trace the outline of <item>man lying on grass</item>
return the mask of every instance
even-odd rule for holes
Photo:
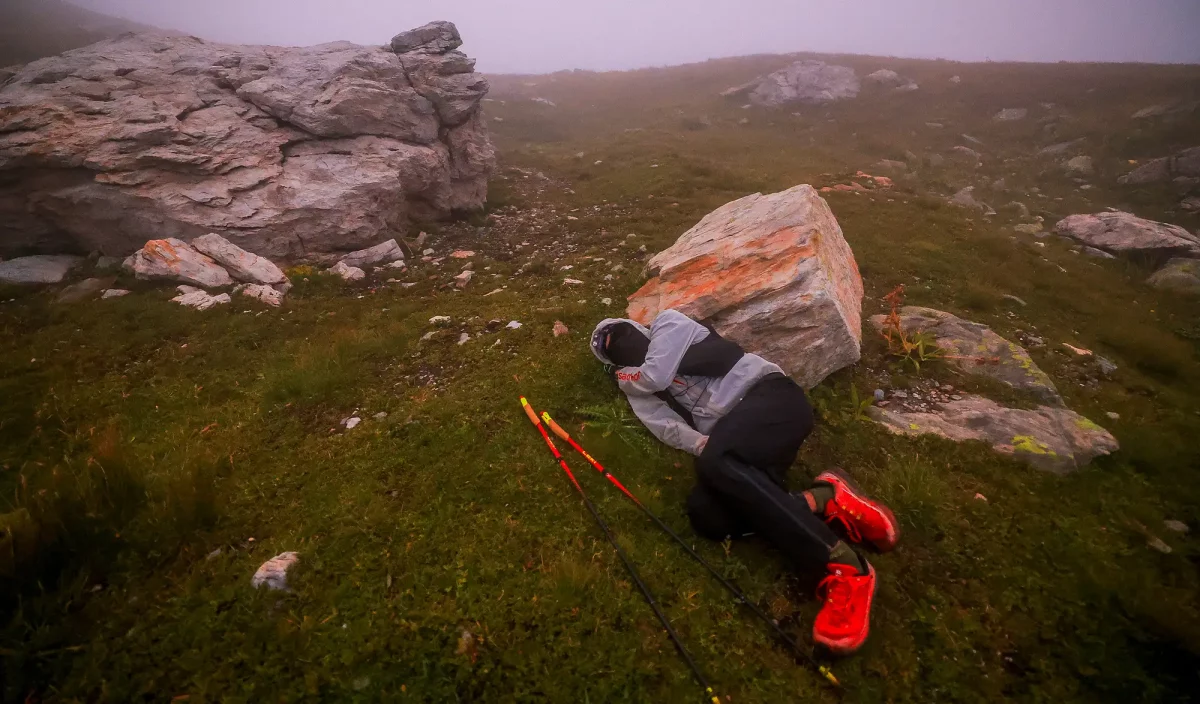
[[[668,445],[695,455],[697,482],[686,503],[693,530],[704,537],[718,541],[756,533],[765,537],[799,569],[825,568],[828,573],[818,588],[824,604],[814,623],[814,640],[838,654],[853,653],[868,636],[870,610],[876,586],[876,573],[868,562],[830,529],[836,523],[851,542],[869,544],[881,552],[893,549],[900,531],[891,510],[861,493],[840,470],[822,472],[807,492],[791,494],[785,488],[786,475],[813,426],[813,413],[803,390],[776,365],[743,350],[714,331],[671,309],[659,314],[649,329],[631,320],[606,319],[595,328],[590,345],[599,361],[616,366],[616,380],[639,418],[655,436]]]

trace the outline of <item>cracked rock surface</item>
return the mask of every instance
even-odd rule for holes
[[[131,34],[24,65],[0,85],[0,255],[99,251],[108,256],[126,256],[153,239],[175,238],[185,242],[214,231],[249,252],[274,259],[297,260],[311,254],[358,250],[404,232],[410,218],[434,219],[482,206],[495,156],[479,105],[489,86],[466,55],[456,50],[461,41],[452,23],[435,23],[400,35],[399,51],[340,42],[301,48],[225,45],[182,36]]]

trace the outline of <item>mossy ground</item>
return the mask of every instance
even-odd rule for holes
[[[989,220],[945,204],[940,195],[1003,177],[1010,192],[986,198],[1022,201],[1047,220],[1111,205],[1197,227],[1176,213],[1166,188],[1127,190],[1114,185],[1126,162],[1200,142],[1196,121],[1133,123],[1128,116],[1146,105],[1200,92],[1200,72],[1175,67],[965,65],[852,58],[859,71],[888,66],[921,82],[922,91],[796,111],[741,110],[714,95],[786,60],[757,57],[668,70],[497,79],[489,110],[502,159],[490,209],[542,215],[511,227],[489,219],[431,229],[440,255],[457,246],[477,250],[476,278],[463,293],[442,287],[458,269],[416,267],[410,289],[379,284],[389,273],[354,286],[302,271],[282,311],[241,300],[203,313],[180,310],[162,288],[141,285],[127,298],[62,306],[47,292],[3,291],[0,318],[0,492],[6,509],[29,510],[19,574],[4,577],[0,683],[3,701],[627,701],[699,701],[696,685],[517,405],[521,394],[576,429],[586,408],[613,403],[617,395],[586,347],[587,335],[640,284],[638,244],[661,250],[711,209],[750,192],[837,183],[883,159],[948,150],[965,131],[985,143],[982,169],[947,163],[891,190],[829,197],[866,280],[865,314],[881,312],[881,296],[904,283],[910,300],[986,323],[1011,340],[1019,329],[1047,340],[1033,355],[1074,409],[1115,432],[1123,450],[1069,477],[1040,472],[975,445],[896,437],[862,419],[857,403],[876,387],[931,376],[1008,401],[1004,390],[933,363],[916,370],[885,359],[883,342],[867,333],[863,364],[834,375],[811,393],[822,420],[794,470],[795,483],[837,464],[893,507],[905,530],[899,550],[874,560],[881,578],[870,641],[858,655],[833,663],[849,701],[1186,701],[1199,691],[1200,611],[1196,539],[1164,531],[1166,517],[1200,526],[1200,413],[1197,303],[1150,290],[1138,265],[1081,258],[1060,241],[1013,234],[1005,214]],[[784,652],[718,586],[581,461],[571,462],[705,670],[729,702],[835,701],[818,676]],[[682,507],[692,481],[691,460],[619,426],[619,405],[601,423],[579,430],[580,441],[666,520],[690,537]],[[763,544],[713,545],[696,540],[700,550],[802,639],[817,611],[810,578],[793,576]],[[1082,191],[1036,148],[1079,137],[1097,163],[1096,189]],[[261,561],[288,549],[302,555],[288,594],[255,592],[248,580]],[[1121,366],[1113,378],[1079,384],[1078,363],[1061,342],[1097,350]],[[1025,123],[992,123],[994,111],[1030,106]],[[1056,135],[1038,123],[1043,101],[1057,104]],[[432,315],[451,316],[450,328],[423,342]],[[348,433],[338,423],[356,410],[366,421]],[[523,322],[520,330],[487,331],[492,320]],[[540,246],[536,266],[519,276],[516,269]],[[1147,548],[1151,536],[1167,541],[1170,555]],[[562,286],[566,274],[586,281],[579,289]],[[555,319],[572,333],[552,337]],[[605,283],[614,261],[626,267]]]

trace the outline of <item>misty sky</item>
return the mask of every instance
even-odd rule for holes
[[[538,73],[575,68],[606,70],[686,63],[717,57],[798,51],[839,52],[962,60],[1069,61],[1127,61],[1200,63],[1200,0],[587,0],[140,0],[71,0],[91,9],[224,42],[302,45],[345,39],[365,44],[384,44],[393,34],[431,20],[446,19],[457,23],[466,41],[464,51],[478,59],[481,71]]]

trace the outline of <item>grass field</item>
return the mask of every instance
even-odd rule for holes
[[[204,313],[179,309],[165,289],[127,281],[133,296],[57,306],[50,291],[0,290],[0,523],[11,537],[0,545],[0,699],[6,702],[245,701],[700,702],[697,686],[518,406],[520,394],[552,413],[661,516],[691,538],[682,506],[693,479],[690,457],[659,447],[635,423],[586,346],[594,322],[618,312],[642,281],[641,264],[715,207],[751,192],[840,183],[884,158],[921,162],[891,190],[828,196],[864,275],[868,315],[894,286],[906,284],[909,300],[986,323],[1011,340],[1019,330],[1047,340],[1033,355],[1074,409],[1113,431],[1123,450],[1065,478],[1040,472],[976,446],[894,437],[860,417],[852,399],[932,379],[993,393],[936,362],[915,372],[886,357],[883,343],[867,333],[863,361],[812,390],[821,421],[793,471],[795,483],[837,464],[894,507],[906,533],[898,551],[874,560],[881,583],[869,644],[855,657],[829,662],[846,687],[840,695],[786,653],[697,566],[581,461],[571,463],[725,701],[1193,701],[1200,698],[1200,444],[1200,304],[1148,288],[1143,264],[1082,258],[1062,241],[1013,233],[1013,200],[1046,221],[1112,206],[1197,229],[1198,216],[1177,212],[1174,186],[1123,188],[1114,180],[1135,161],[1200,144],[1196,114],[1134,122],[1132,113],[1154,103],[1200,99],[1198,67],[968,64],[840,57],[863,73],[887,66],[923,84],[914,94],[865,96],[831,107],[770,111],[723,102],[716,93],[788,62],[776,56],[625,73],[495,77],[488,110],[501,160],[485,215],[426,227],[437,254],[474,249],[475,279],[464,292],[445,286],[460,266],[414,263],[401,288],[380,275],[350,286],[302,268],[281,311],[242,300]],[[790,574],[765,544],[716,545],[697,540],[697,549],[805,642],[815,613],[811,579]],[[289,594],[253,591],[249,578],[262,561],[289,549],[301,553]],[[1097,166],[1086,190],[1038,148],[1075,138]],[[1096,350],[1121,367],[1110,379],[1087,378],[1061,342]],[[946,204],[946,196],[969,184],[1000,212],[992,218]],[[990,116],[1003,107],[1029,107],[1026,121],[997,124]],[[959,143],[983,153],[980,167],[948,158]],[[1190,535],[1165,530],[1165,518],[1188,523]],[[365,420],[349,432],[339,422],[354,414]],[[552,337],[556,319],[572,332]]]

